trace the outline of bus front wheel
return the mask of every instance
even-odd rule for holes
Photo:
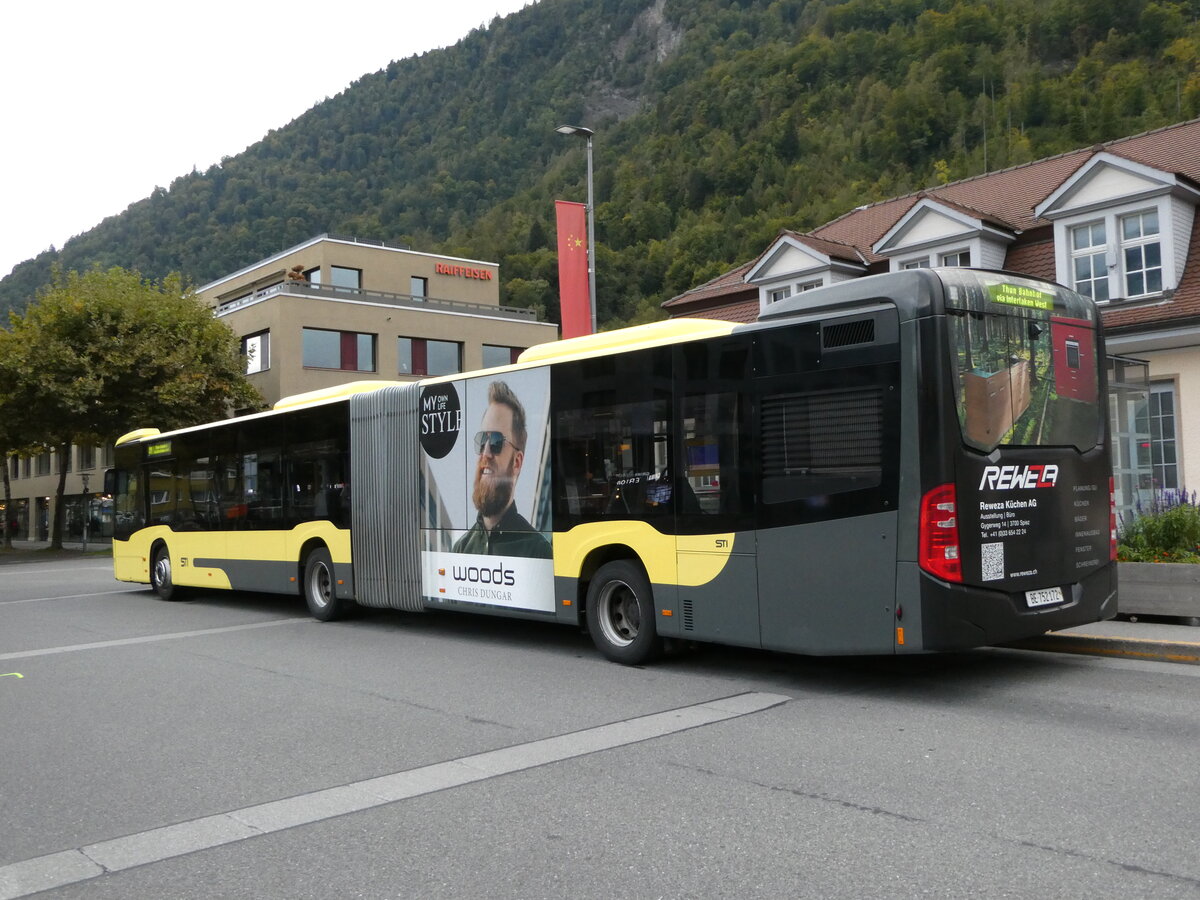
[[[637,665],[655,658],[661,651],[662,643],[657,635],[651,585],[641,566],[626,560],[618,560],[606,564],[597,571],[588,588],[586,614],[589,632],[598,650],[610,660],[627,665]]]
[[[154,552],[150,572],[150,585],[161,600],[168,601],[180,599],[180,593],[173,581],[170,555],[167,546],[161,545]]]
[[[307,606],[312,616],[321,621],[331,621],[344,614],[347,602],[336,597],[334,570],[330,552],[322,546],[310,552],[305,560],[303,582],[303,592]]]

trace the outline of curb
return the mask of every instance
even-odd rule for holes
[[[1108,657],[1115,657],[1200,665],[1200,642],[1163,641],[1133,638],[1119,638],[1078,634],[1048,634],[1042,636],[1005,644],[1011,648]]]

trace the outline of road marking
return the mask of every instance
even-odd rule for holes
[[[15,676],[19,679],[23,679],[25,675],[15,672],[11,672],[13,673],[8,673],[0,674],[0,678],[5,677]]]
[[[359,811],[557,762],[661,737],[766,710],[792,699],[780,694],[746,693],[465,757],[150,830],[57,853],[0,866],[0,900],[9,900],[88,880],[103,875]]]
[[[12,600],[0,601],[0,605],[10,605],[58,600],[86,598],[87,597],[131,593],[140,593],[149,591],[149,586],[139,589],[127,589],[71,595],[48,597],[29,598],[17,600]]]
[[[14,659],[19,659],[106,648],[204,636],[215,634],[288,624],[311,624],[318,621],[307,617],[292,617],[233,626],[228,626],[184,632],[152,635],[33,650],[12,652],[0,654],[0,661]]]

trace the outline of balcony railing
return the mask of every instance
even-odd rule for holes
[[[312,297],[328,300],[345,300],[419,310],[435,310],[467,313],[497,318],[536,322],[538,318],[536,310],[428,297],[334,286],[312,284],[306,281],[290,281],[271,286],[220,304],[215,310],[215,315],[219,317],[276,296],[285,295]]]

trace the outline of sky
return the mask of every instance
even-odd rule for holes
[[[361,77],[384,68],[389,62],[453,44],[474,29],[531,4],[534,0],[387,0],[383,2],[288,0],[210,0],[197,4],[155,0],[64,0],[56,3],[6,3],[0,69],[0,241],[0,278],[9,274],[15,265],[86,231],[181,176],[233,156]]]

